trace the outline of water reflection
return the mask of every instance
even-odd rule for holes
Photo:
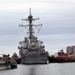
[[[31,65],[31,66],[29,70],[29,75],[36,75],[36,71],[37,65]]]
[[[35,75],[34,67],[33,69],[32,67],[29,71],[29,75]]]
[[[51,64],[52,63],[45,65],[18,65],[18,68],[16,69],[8,70],[0,71],[0,75],[75,75],[75,63],[64,63],[60,64],[56,63]]]

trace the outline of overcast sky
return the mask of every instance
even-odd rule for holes
[[[26,19],[29,14],[29,8],[33,9],[32,10],[32,13],[33,17],[37,18],[38,16],[40,19],[41,20],[33,23],[39,24],[37,23],[42,23],[43,25],[41,30],[38,35],[36,30],[36,32],[35,35],[38,36],[38,39],[43,41],[45,46],[45,49],[50,52],[56,52],[62,49],[64,49],[64,51],[66,51],[66,47],[69,46],[75,45],[75,0],[0,0],[0,54],[8,54],[8,53],[12,55],[14,52],[18,53],[19,51],[17,47],[18,47],[20,41],[23,40],[26,35],[26,30],[23,28],[19,27],[19,23],[20,24],[22,23],[21,19],[22,17]],[[27,25],[27,22],[23,22],[26,23]]]

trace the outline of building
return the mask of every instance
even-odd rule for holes
[[[67,54],[71,55],[75,55],[75,46],[69,46],[66,48]]]

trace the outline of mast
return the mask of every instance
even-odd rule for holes
[[[42,26],[42,24],[39,25],[33,25],[32,22],[39,19],[40,18],[33,18],[33,16],[31,14],[31,8],[29,8],[29,15],[27,19],[20,19],[26,21],[30,24],[26,25],[18,25],[23,27],[27,29],[28,29],[29,33],[28,31],[29,35],[30,40],[31,39],[33,35],[35,27],[36,29],[38,26]],[[34,26],[34,30],[33,27]]]
[[[32,23],[33,17],[31,14],[31,7],[30,9],[30,15],[28,16],[29,24],[29,37],[31,38],[34,32],[33,31]]]

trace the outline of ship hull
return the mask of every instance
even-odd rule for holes
[[[39,57],[33,56],[35,57],[29,56],[27,57],[25,57],[21,59],[21,64],[47,64],[48,59],[47,56],[43,56],[45,57],[41,56],[37,56]]]

